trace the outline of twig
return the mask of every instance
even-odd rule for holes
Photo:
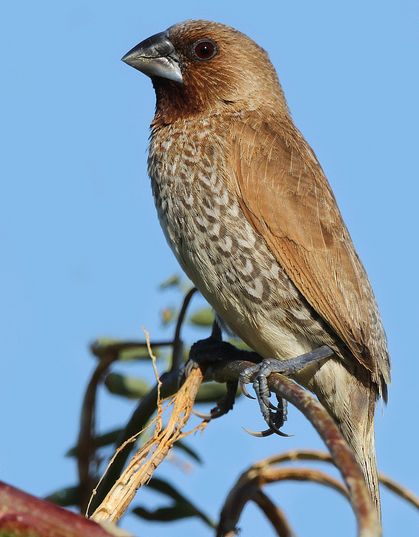
[[[250,499],[260,508],[271,523],[278,537],[295,537],[295,534],[290,525],[283,511],[273,503],[271,499],[261,490],[259,488]]]
[[[417,509],[419,509],[419,498],[412,492],[406,488],[402,486],[384,474],[380,473],[379,475],[379,479],[382,484],[394,493],[402,498],[408,502]]]
[[[171,367],[171,371],[175,370],[179,368],[181,364],[183,345],[180,335],[181,335],[181,330],[185,317],[188,307],[194,295],[197,291],[196,287],[192,287],[186,294],[183,301],[178,317],[177,321],[173,340],[172,361]]]
[[[150,336],[147,330],[143,329],[145,334],[147,345],[148,352],[152,362],[152,366],[156,381],[157,389],[157,409],[156,428],[156,432],[160,433],[162,426],[162,416],[161,393],[161,387],[162,383],[159,377],[156,361],[157,361],[156,357],[153,353],[150,340]]]
[[[93,484],[93,479],[90,472],[91,464],[95,451],[94,441],[95,433],[95,413],[97,388],[112,363],[116,359],[114,354],[109,354],[99,361],[87,386],[82,405],[79,434],[77,444],[77,463],[79,484],[80,496],[80,503],[81,511],[84,511],[88,501]]]
[[[109,492],[104,500],[91,517],[94,521],[107,521],[116,522],[125,512],[133,498],[137,489],[148,482],[156,468],[165,458],[177,439],[182,438],[182,430],[188,420],[192,410],[196,395],[203,378],[201,369],[194,369],[173,399],[173,408],[171,416],[165,428],[160,431],[156,430],[153,436],[134,456],[120,477]]]
[[[308,481],[317,483],[331,488],[338,492],[346,498],[348,498],[348,492],[344,485],[324,472],[315,469],[307,468],[282,468],[278,469],[272,468],[260,470],[253,478],[258,480],[259,484],[263,485],[275,482],[290,480],[293,481]]]
[[[256,492],[264,485],[276,482],[289,480],[296,481],[310,481],[330,487],[348,499],[348,491],[340,482],[325,473],[318,470],[306,468],[273,468],[265,464],[256,463],[241,475],[229,493],[226,499],[221,512],[217,536],[220,537],[225,537],[233,528],[237,527],[238,522],[246,503],[253,498]]]
[[[278,464],[289,461],[304,460],[326,462],[334,464],[334,461],[330,454],[325,452],[314,450],[293,450],[276,455],[259,461],[253,465],[254,468],[270,466],[274,464]],[[391,478],[382,473],[379,473],[379,480],[381,484],[400,497],[411,504],[414,508],[419,509],[419,498],[414,493]]]

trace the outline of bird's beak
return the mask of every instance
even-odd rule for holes
[[[152,78],[157,77],[163,78],[177,82],[182,84],[183,80],[179,58],[172,43],[169,39],[166,32],[162,32],[148,38],[137,45],[122,57],[122,61],[147,75]]]

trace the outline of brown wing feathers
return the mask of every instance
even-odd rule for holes
[[[278,133],[271,127],[282,120],[259,121],[249,116],[232,134],[232,164],[231,169],[235,170],[236,187],[242,206],[256,230],[263,236],[276,258],[308,302],[340,338],[357,360],[371,371],[373,380],[380,388],[382,381],[388,380],[388,359],[386,350],[380,346],[380,327],[370,321],[378,314],[375,300],[364,270],[355,251],[350,237],[323,172],[314,155],[295,128],[278,126]]]

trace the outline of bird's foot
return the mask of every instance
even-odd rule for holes
[[[225,396],[217,402],[216,406],[210,410],[210,414],[205,414],[200,412],[194,411],[196,415],[206,421],[221,417],[227,413],[233,408],[237,392],[238,384],[237,380],[234,382],[227,382],[226,386],[227,390]]]
[[[239,380],[239,385],[243,394],[248,397],[254,399],[254,397],[247,392],[246,384],[253,382],[253,386],[263,417],[268,425],[269,429],[260,433],[250,433],[259,436],[266,436],[275,433],[282,436],[286,436],[280,429],[283,425],[286,419],[286,402],[282,399],[278,399],[278,403],[275,407],[270,401],[270,392],[268,384],[268,378],[271,373],[280,373],[286,376],[292,375],[306,367],[308,365],[328,358],[335,353],[327,346],[322,346],[310,352],[288,360],[266,359],[260,363],[245,369],[241,374]]]
[[[189,359],[185,366],[185,376],[188,376],[191,371],[197,367],[207,367],[217,362],[227,360],[237,360],[241,351],[229,343],[224,341],[213,335],[208,338],[198,341],[192,345],[189,355]],[[200,413],[195,411],[196,415],[207,421],[223,416],[233,408],[237,392],[238,382],[226,382],[227,390],[225,395],[210,412],[209,414]]]
[[[229,360],[235,360],[241,358],[242,351],[227,342],[222,341],[221,331],[217,322],[214,322],[211,336],[203,340],[200,340],[192,345],[189,355],[189,359],[185,366],[185,376],[188,376],[191,371],[197,367],[207,367],[220,361]],[[233,408],[237,392],[238,385],[238,381],[226,382],[227,390],[225,395],[210,412],[208,415],[194,411],[196,415],[207,421],[223,416]]]

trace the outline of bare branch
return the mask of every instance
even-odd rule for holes
[[[417,509],[419,509],[419,498],[412,492],[387,476],[383,474],[379,474],[379,479],[382,484],[394,493],[402,498],[408,502]]]
[[[261,490],[259,488],[253,495],[251,499],[263,512],[272,525],[278,536],[279,537],[295,537],[295,534],[290,525],[283,511],[273,503],[271,499]]]
[[[93,478],[90,472],[92,460],[95,453],[94,439],[95,435],[95,418],[97,389],[113,361],[115,361],[115,355],[111,353],[99,361],[93,373],[86,390],[83,401],[80,419],[80,426],[76,452],[80,495],[80,503],[81,511],[83,512],[88,501],[93,484]]]
[[[183,301],[178,317],[176,325],[175,330],[173,341],[172,362],[171,369],[172,371],[179,368],[181,364],[183,344],[181,338],[181,329],[185,319],[187,309],[194,295],[197,291],[196,287],[192,287],[186,294]]]
[[[348,491],[339,481],[318,470],[306,468],[274,468],[265,464],[266,460],[252,466],[241,475],[229,493],[227,497],[221,512],[217,533],[217,537],[224,537],[230,533],[237,525],[245,505],[249,500],[253,499],[256,492],[264,485],[277,482],[290,480],[295,481],[306,481],[315,482],[331,488],[335,490],[348,499]]]
[[[358,524],[358,537],[376,537],[381,535],[380,526],[367,489],[362,472],[352,452],[343,438],[336,424],[319,402],[305,390],[294,382],[275,372],[268,377],[269,389],[280,397],[285,398],[300,410],[314,426],[326,444],[348,488],[351,502]],[[206,372],[206,378],[220,382],[224,382],[237,379],[241,371],[250,366],[250,362],[238,360],[228,363],[219,363],[208,368]]]
[[[323,472],[315,469],[307,468],[282,468],[278,469],[272,468],[260,470],[258,473],[258,480],[261,485],[268,484],[275,482],[291,480],[292,481],[308,481],[317,483],[331,488],[338,492],[347,499],[349,499],[348,491],[340,482]]]
[[[333,459],[329,453],[315,450],[293,450],[276,455],[259,461],[252,466],[255,468],[269,466],[286,462],[290,462],[300,460],[334,463]],[[381,484],[403,499],[411,504],[415,508],[419,509],[419,498],[414,493],[391,478],[382,473],[379,473],[379,480]]]

